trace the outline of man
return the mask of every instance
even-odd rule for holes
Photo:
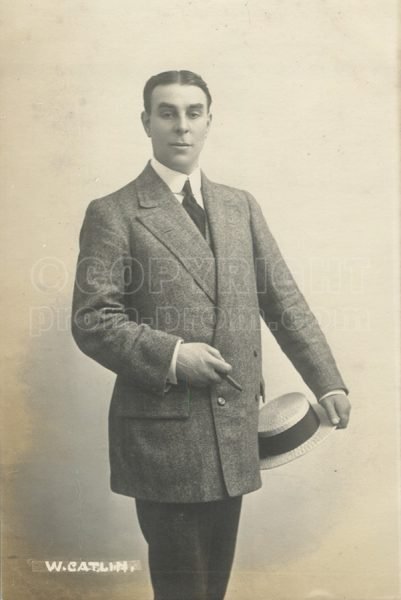
[[[153,148],[153,157],[139,177],[115,193],[90,203],[82,226],[73,308],[73,335],[81,350],[117,374],[108,418],[112,491],[135,497],[139,523],[149,547],[149,566],[156,600],[223,600],[233,560],[242,496],[261,487],[257,432],[259,396],[263,391],[261,363],[260,313],[282,348],[338,427],[346,428],[350,410],[346,389],[324,336],[282,258],[256,201],[246,192],[209,181],[199,167],[199,156],[212,122],[210,92],[202,78],[189,71],[169,71],[152,77],[145,85],[142,121]]]

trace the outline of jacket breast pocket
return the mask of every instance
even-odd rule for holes
[[[152,392],[138,387],[133,384],[124,382],[119,378],[117,378],[112,397],[110,410],[117,416],[125,416],[134,418],[149,419],[185,419],[189,417],[190,411],[190,389],[186,384],[170,385],[162,396],[153,394]]]

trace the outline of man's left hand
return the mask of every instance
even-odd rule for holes
[[[337,426],[338,429],[343,429],[347,427],[350,418],[351,406],[350,402],[347,396],[343,394],[336,394],[327,397],[320,401],[320,403],[325,409],[332,424]]]

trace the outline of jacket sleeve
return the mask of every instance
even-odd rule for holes
[[[256,284],[261,315],[282,349],[312,391],[318,399],[327,392],[338,389],[348,390],[342,379],[326,339],[316,319],[299,289],[267,225],[261,209],[255,199],[247,193],[249,203],[255,265]]]
[[[178,337],[135,321],[127,305],[128,291],[126,282],[127,268],[132,268],[132,259],[130,251],[129,225],[115,207],[96,199],[88,207],[80,233],[80,249],[77,266],[73,297],[72,318],[72,334],[79,348],[86,354],[102,365],[129,381],[162,396],[166,388],[166,381],[171,361]]]

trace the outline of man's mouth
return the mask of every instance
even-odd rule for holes
[[[177,147],[190,147],[191,145],[192,144],[181,142],[177,142],[173,143],[170,143],[170,145]]]

